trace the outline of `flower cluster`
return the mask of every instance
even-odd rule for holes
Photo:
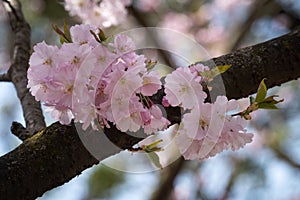
[[[95,129],[95,120],[108,127],[108,122],[112,122],[122,131],[138,131],[142,126],[146,133],[152,133],[165,128],[169,125],[169,121],[163,117],[161,109],[148,98],[156,93],[161,87],[160,78],[156,72],[148,72],[145,64],[146,58],[142,55],[138,55],[134,52],[135,46],[132,40],[125,35],[117,35],[111,43],[98,43],[90,32],[90,30],[97,32],[97,29],[88,25],[77,25],[70,28],[70,34],[72,39],[72,43],[63,43],[61,47],[47,45],[45,42],[38,43],[34,48],[34,52],[30,59],[30,67],[28,71],[29,87],[36,100],[44,102],[52,112],[52,116],[63,124],[69,124],[72,118],[82,123],[85,130],[91,123]]]
[[[247,123],[245,119],[239,116],[233,116],[230,114],[239,110],[239,104],[237,100],[229,100],[224,96],[218,96],[214,103],[204,103],[207,96],[201,85],[206,79],[201,75],[210,70],[209,68],[201,64],[197,64],[189,67],[181,68],[178,69],[171,74],[167,75],[165,86],[165,101],[172,106],[180,106],[185,110],[179,127],[177,131],[177,135],[175,141],[181,153],[185,159],[202,159],[213,156],[222,151],[230,148],[234,150],[241,148],[247,143],[252,141],[253,134],[246,132],[245,127]]]
[[[30,59],[30,67],[28,71],[28,87],[37,100],[45,103],[54,118],[58,120],[63,124],[69,124],[72,119],[83,124],[83,130],[91,125],[95,129],[100,128],[96,125],[109,127],[112,123],[122,132],[128,131],[135,132],[142,128],[149,134],[165,129],[171,124],[163,115],[160,107],[152,102],[150,98],[163,87],[159,75],[154,71],[147,71],[147,61],[145,56],[136,54],[134,42],[128,36],[120,34],[115,36],[112,40],[100,38],[101,30],[89,25],[77,25],[70,28],[68,43],[63,43],[61,47],[47,45],[44,41],[34,46],[34,52]],[[163,106],[181,107],[183,111],[183,117],[175,136],[175,140],[179,150],[186,159],[203,159],[230,148],[234,150],[241,148],[247,143],[251,142],[253,135],[245,131],[246,121],[240,116],[230,114],[239,112],[238,101],[234,100],[228,101],[225,96],[218,96],[214,103],[204,102],[207,96],[201,85],[212,77],[203,76],[213,71],[200,63],[189,67],[178,68],[170,74],[165,77]]]
[[[99,2],[98,0],[65,0],[65,9],[69,12],[71,16],[78,16],[83,23],[96,25],[102,27],[107,27],[114,26],[120,24],[127,14],[127,11],[125,7],[131,4],[131,0],[104,0]]]

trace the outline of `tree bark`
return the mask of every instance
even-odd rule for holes
[[[24,142],[18,147],[10,153],[3,156],[0,160],[0,199],[17,199],[34,199],[41,195],[46,191],[63,184],[79,174],[85,169],[99,162],[93,156],[92,157],[82,144],[74,125],[70,126],[63,126],[58,123],[55,123],[50,126],[42,130]]]
[[[226,64],[230,64],[233,66],[225,73],[221,75],[223,80],[226,92],[226,96],[230,99],[234,98],[235,99],[246,97],[256,92],[259,84],[263,78],[266,78],[266,83],[269,88],[276,86],[279,86],[284,83],[298,78],[300,74],[300,27],[290,33],[263,43],[241,49],[220,57],[212,59],[216,64],[217,66]]]

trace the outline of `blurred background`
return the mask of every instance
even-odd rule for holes
[[[278,111],[258,111],[253,114],[253,119],[249,125],[249,130],[255,134],[254,141],[243,149],[236,152],[227,151],[204,161],[184,161],[180,159],[161,171],[156,171],[145,173],[125,173],[100,164],[84,171],[81,175],[69,182],[44,194],[39,200],[59,199],[76,200],[107,199],[118,200],[129,199],[133,200],[160,199],[167,199],[165,195],[169,194],[169,199],[182,200],[231,199],[235,200],[266,199],[279,200],[283,199],[300,200],[300,86],[299,80],[295,80],[272,89],[268,93],[278,95],[285,100]],[[236,49],[265,41],[287,33],[300,25],[300,0],[133,0],[132,4],[128,9],[128,17],[118,26],[105,29],[106,34],[111,34],[137,27],[162,27],[176,30],[192,38],[205,48],[211,57],[219,56],[230,52]],[[52,29],[52,24],[62,25],[65,19],[70,25],[81,23],[79,18],[69,16],[63,5],[63,1],[43,0],[36,0],[28,1],[22,0],[24,15],[32,28],[32,44],[45,40],[49,44],[59,44],[58,38]],[[24,122],[21,108],[12,84],[0,82],[0,155],[6,154],[21,143],[10,131],[12,121]],[[10,63],[13,39],[6,15],[0,2],[0,73],[5,72]],[[124,159],[118,164],[129,170],[132,166],[144,163],[128,162]],[[45,113],[47,124],[51,124],[53,120]],[[172,61],[172,56],[166,60]],[[158,53],[157,57],[164,57]],[[176,64],[176,58],[172,62]]]

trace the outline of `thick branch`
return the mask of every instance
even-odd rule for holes
[[[20,146],[10,153],[0,158],[0,195],[2,200],[16,199],[34,199],[39,196],[40,196],[46,191],[63,184],[71,179],[75,176],[80,174],[83,170],[99,162],[98,160],[91,156],[82,144],[77,134],[75,126],[63,126],[58,123],[56,123],[39,132],[21,144]]]
[[[27,88],[27,81],[28,83],[27,74],[28,65],[30,54],[30,27],[24,19],[23,15],[19,1],[13,0],[11,1],[3,1],[7,4],[6,8],[9,15],[10,24],[15,35],[14,53],[13,55],[12,64],[8,71],[8,76],[13,83],[16,89],[19,100],[20,99],[26,124],[26,129],[31,136],[35,132],[40,130],[46,126],[45,124],[40,105],[29,92]]]
[[[251,94],[255,93],[260,82],[264,78],[268,79],[266,81],[268,88],[281,85],[286,82],[297,79],[300,75],[300,27],[297,30],[285,35],[263,43],[241,49],[220,57],[214,58],[210,61],[208,63],[214,62],[217,66],[222,65],[232,65],[232,67],[222,75],[222,79],[226,92],[226,96],[230,99],[237,99],[248,96]],[[215,90],[218,90],[218,82],[215,88]]]
[[[78,175],[81,171],[98,162],[96,159],[92,158],[89,152],[85,150],[73,126],[64,126],[56,123],[40,133],[27,140],[15,150],[0,158],[0,197],[13,197],[9,199],[18,199],[27,197],[33,199],[39,196],[44,192],[65,182]],[[298,30],[291,33],[267,42],[250,47],[245,48],[217,58],[212,59],[209,63],[213,61],[218,65],[232,64],[232,66],[227,72],[222,75],[228,98],[239,98],[247,96],[255,92],[259,83],[263,78],[267,78],[267,85],[271,87],[300,77],[300,32]]]

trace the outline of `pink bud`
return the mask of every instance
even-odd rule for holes
[[[147,108],[146,110],[141,112],[141,117],[144,124],[145,125],[149,125],[151,122],[151,115],[149,110]]]
[[[162,100],[162,105],[165,107],[169,107],[170,105],[170,104],[166,98],[165,95]]]
[[[161,119],[162,117],[162,112],[160,108],[156,105],[152,105],[152,107],[150,109],[150,113],[157,119]]]

